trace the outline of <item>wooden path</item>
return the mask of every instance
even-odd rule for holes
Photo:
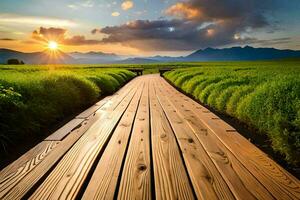
[[[0,199],[83,199],[87,200],[96,199],[203,199],[207,200],[222,199],[300,199],[300,182],[243,137],[232,127],[205,108],[176,90],[158,75],[146,75],[134,79],[115,94],[102,100],[79,115],[10,165],[0,172]]]

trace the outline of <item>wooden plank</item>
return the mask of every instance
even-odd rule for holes
[[[86,178],[89,171],[97,158],[104,148],[109,139],[114,128],[132,99],[137,89],[135,86],[123,100],[115,110],[111,112],[107,111],[103,111],[101,114],[101,118],[90,127],[87,131],[74,145],[66,154],[45,180],[32,195],[29,199],[75,199],[80,189]]]
[[[165,98],[165,91],[160,91],[160,86],[156,85],[155,89],[159,101],[168,119],[175,134],[181,150],[182,151],[184,160],[193,185],[196,194],[198,199],[235,199],[232,194],[228,186],[205,150],[201,144],[198,139],[193,133],[190,127],[177,112],[176,110],[172,108],[171,104],[168,99]]]
[[[95,105],[102,106],[110,100],[113,96],[114,95],[119,95],[119,93],[118,92],[121,92],[119,91],[115,93],[112,95],[108,96],[101,100],[96,103]]]
[[[23,178],[17,182],[18,181],[14,181],[14,185],[9,192],[0,197],[3,199],[21,199],[30,189],[30,188],[34,186],[36,182],[40,180],[61,158],[73,145],[86,131],[94,122],[98,120],[103,116],[102,113],[99,113],[83,123],[84,124],[80,128],[75,130],[70,134],[55,148],[48,156],[44,158],[42,162],[37,165],[33,168],[31,168],[31,171],[27,171],[27,173],[23,173]],[[132,84],[124,86],[123,91],[130,89],[133,84],[133,81]],[[115,95],[113,99],[120,100],[119,95]],[[105,104],[105,109],[109,108],[110,104]]]
[[[61,141],[63,139],[71,132],[75,129],[79,127],[85,120],[83,119],[72,119],[72,120],[56,131],[45,139],[45,141]]]
[[[22,173],[22,177],[18,178],[18,180],[11,181],[15,184],[11,188],[7,193],[3,194],[0,199],[9,199],[7,200],[14,199],[21,199],[35,184],[41,178],[50,170],[52,166],[54,166],[57,162],[70,148],[82,135],[86,130],[86,129],[94,122],[90,121],[86,123],[85,122],[83,126],[78,129],[75,130],[70,134],[55,147],[38,165],[32,165],[30,169],[25,172],[27,173]]]
[[[150,135],[149,118],[149,111],[148,90],[149,82],[145,79],[145,87],[143,91],[140,104],[137,113],[132,132],[132,136],[129,145],[124,166],[118,195],[118,199],[152,199],[151,188],[151,179],[150,172],[151,174],[150,157],[150,143],[149,139]]]
[[[99,110],[101,111],[113,111],[127,96],[132,90],[136,90],[138,85],[137,84],[141,83],[141,79],[137,78],[135,78],[134,81],[131,82],[123,87],[118,93],[113,95],[112,98],[113,99],[108,100],[108,102]],[[98,111],[96,113],[99,111],[98,109]]]
[[[117,106],[120,101],[112,100],[117,96],[122,99],[119,100],[121,100],[130,92],[132,85],[133,87],[133,82],[136,82],[134,81],[131,82],[126,85],[126,86],[121,89],[116,93],[110,96],[106,97],[81,113],[80,114],[76,116],[76,118],[81,119],[85,119],[96,113],[101,107],[107,104],[111,107],[113,103],[116,103],[115,107],[116,106]]]
[[[0,172],[0,199],[2,199],[7,192],[16,185],[19,180],[21,179],[45,158],[58,144],[60,142],[54,141],[43,141],[36,146],[34,147],[18,159],[11,164],[5,168]]]
[[[192,110],[207,128],[213,132],[228,149],[244,166],[250,173],[254,175],[259,182],[277,199],[300,199],[300,184],[299,180],[290,174],[275,162],[259,149],[252,144],[246,139],[237,132],[233,130],[229,131],[230,127],[228,124],[221,120],[215,121],[211,120],[212,118],[217,116],[212,113],[201,112],[201,110],[205,110],[207,108],[204,108],[188,97],[188,101],[185,102],[185,105],[189,105],[190,110]],[[178,94],[179,92],[177,91],[164,80],[164,84],[168,87],[174,90]]]
[[[118,178],[120,176],[120,172],[123,159],[131,132],[136,113],[139,103],[143,87],[140,87],[129,106],[122,117],[107,146],[100,160],[90,181],[84,194],[82,199],[90,200],[91,199],[113,199],[116,189]]]
[[[181,114],[186,122],[192,127],[193,131],[218,169],[224,179],[229,186],[232,192],[237,199],[275,199],[269,192],[240,162],[223,144],[210,130],[206,128],[203,124],[186,104],[183,98],[178,97],[178,94],[165,87],[161,85],[161,90],[165,92],[166,96],[169,100],[176,111]],[[155,82],[163,81],[161,79]]]
[[[97,104],[93,105],[75,117],[78,119],[85,119],[94,114],[97,110],[101,108],[101,105],[95,105]]]
[[[181,156],[174,134],[166,117],[156,97],[154,89],[154,83],[152,80],[150,83],[149,100],[150,98],[151,133],[152,145],[153,165],[154,171],[155,189],[156,199],[195,199],[191,185],[186,171]]]

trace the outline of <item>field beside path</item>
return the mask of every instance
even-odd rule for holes
[[[171,82],[176,86],[202,103],[219,112],[234,118],[258,130],[259,134],[266,134],[271,143],[273,150],[280,153],[288,163],[298,167],[300,160],[300,67],[299,63],[279,63],[272,65],[264,65],[258,62],[247,65],[233,65],[206,66],[178,69],[164,74],[165,78]]]
[[[8,66],[4,65],[0,67],[0,151],[1,157],[11,152],[25,141],[33,141],[37,138],[44,138],[49,134],[52,127],[77,114],[93,104],[102,97],[113,93],[134,77],[135,74],[124,69],[102,68],[93,69],[89,68],[80,68],[73,70],[66,68],[44,67],[40,68],[35,66]]]

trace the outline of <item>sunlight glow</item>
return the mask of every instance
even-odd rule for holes
[[[53,41],[49,41],[48,44],[48,48],[52,50],[57,50],[58,46],[57,42]]]

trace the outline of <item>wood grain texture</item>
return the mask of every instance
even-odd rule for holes
[[[122,162],[131,132],[131,131],[139,103],[143,87],[140,87],[129,106],[122,117],[109,142],[96,168],[84,194],[82,199],[88,200],[97,199],[113,199],[116,189],[117,181],[120,173]]]
[[[17,182],[16,183],[14,187],[3,197],[0,199],[6,199],[10,200],[12,199],[17,200],[15,199],[20,199],[42,178],[60,159],[70,148],[83,134],[86,130],[93,122],[91,119],[89,122],[85,122],[81,128],[75,130],[71,133],[54,148],[46,157],[27,174],[22,179]]]
[[[156,199],[195,199],[191,185],[186,171],[183,162],[179,148],[177,144],[176,139],[168,121],[157,99],[154,89],[154,80],[150,81],[149,97],[150,101],[151,131],[152,146],[153,164],[154,171],[155,189]]]
[[[15,183],[15,186],[6,194],[0,199],[21,199],[34,185],[38,181],[50,170],[73,145],[86,131],[93,123],[99,119],[102,115],[100,114],[93,116],[88,120],[84,122],[80,128],[75,130],[71,133],[64,139],[61,142],[49,155],[45,157],[41,163],[31,170],[29,174],[23,177],[22,179]],[[125,92],[131,89],[133,82],[127,85],[121,90]],[[119,99],[119,95],[113,95],[113,98]],[[107,110],[111,104],[107,103],[105,105]]]
[[[60,141],[64,139],[67,135],[75,129],[80,127],[81,125],[85,120],[83,119],[72,119],[72,120],[56,131],[45,139],[45,141]]]
[[[75,117],[78,119],[85,119],[92,115],[93,114],[99,109],[101,108],[101,105],[100,105],[94,104],[96,105],[93,105]]]
[[[166,91],[165,93],[167,98],[169,99],[174,109],[183,116],[184,120],[188,123],[199,140],[214,163],[224,179],[230,188],[232,192],[237,199],[275,199],[265,188],[240,162],[208,128],[198,119],[191,109],[187,104],[184,98],[173,98],[178,96],[172,89],[166,88],[162,85],[162,90]],[[218,120],[219,118],[215,117],[211,120]]]
[[[172,127],[175,134],[184,158],[186,166],[198,199],[235,199],[232,194],[228,186],[214,164],[209,156],[195,135],[190,127],[179,113],[171,106],[171,102],[165,97],[166,93],[162,90],[160,85],[156,83],[155,87],[156,93],[160,103],[167,117],[170,122]]]
[[[121,180],[118,195],[118,199],[152,199],[151,188],[151,181],[150,148],[150,143],[149,110],[149,103],[148,94],[149,82],[146,78],[145,83],[145,87],[143,91],[140,103],[134,123],[132,133],[131,139],[129,145],[124,166]]]
[[[200,105],[196,102],[189,98],[185,96],[183,97],[187,99],[185,102],[198,118],[213,133],[242,164],[276,199],[300,199],[300,183],[298,179],[293,176],[279,165],[271,159],[264,153],[259,149],[252,144],[245,138],[241,135],[232,127],[222,120],[212,120],[212,118],[216,118],[217,116],[211,112],[207,112],[207,109]],[[173,90],[174,90],[176,95],[182,94],[177,91],[165,81],[163,84]]]
[[[105,145],[108,141],[114,128],[135,94],[137,87],[133,87],[130,92],[125,98],[120,100],[121,101],[113,112],[107,111],[103,111],[100,117],[73,146],[66,154],[46,179],[31,196],[30,199],[75,199],[86,178],[89,171],[97,158],[98,154],[102,152]]]
[[[4,197],[12,188],[16,186],[19,181],[28,174],[57,146],[59,142],[55,141],[43,141],[29,151],[17,160],[5,168],[0,172],[0,199],[4,198]]]

